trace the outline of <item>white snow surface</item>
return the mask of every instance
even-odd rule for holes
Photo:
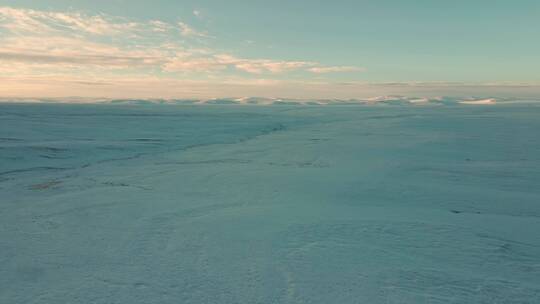
[[[395,105],[433,106],[444,105],[481,105],[508,104],[533,104],[540,103],[540,99],[525,99],[513,97],[463,97],[449,96],[427,97],[415,97],[396,95],[386,95],[360,99],[298,99],[284,98],[250,97],[214,98],[206,99],[120,99],[98,98],[68,97],[70,98],[51,98],[47,99],[39,98],[4,98],[0,97],[0,103],[72,103],[87,104],[142,105],[162,104],[175,105],[241,105],[245,106],[296,105],[307,105],[311,106],[336,105]]]
[[[142,104],[85,104],[0,104],[0,303],[477,303],[540,303],[540,104],[473,105],[451,107],[373,106],[293,106],[281,105],[254,107]]]

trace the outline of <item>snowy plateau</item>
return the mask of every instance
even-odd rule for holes
[[[287,102],[255,99],[171,102],[114,101],[98,103],[0,103],[0,304],[29,303],[220,303],[487,303],[540,303],[540,104],[490,99],[407,99],[390,97],[368,100],[362,104],[328,101],[291,105]]]

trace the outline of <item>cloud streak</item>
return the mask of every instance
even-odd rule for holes
[[[56,12],[0,7],[0,64],[0,73],[7,63],[18,63],[22,72],[34,69],[34,73],[55,74],[105,72],[115,73],[120,72],[126,75],[139,75],[143,72],[172,78],[174,73],[187,74],[206,74],[198,77],[213,77],[220,73],[228,77],[232,73],[241,73],[255,75],[301,72],[307,74],[362,71],[358,68],[325,66],[316,62],[297,60],[280,60],[253,58],[244,58],[207,47],[201,40],[212,38],[206,31],[200,31],[182,21],[171,23],[159,20],[139,21],[104,14],[90,15],[79,12]],[[194,16],[200,16],[200,12],[194,11]]]
[[[332,73],[351,72],[363,72],[366,70],[363,68],[356,67],[350,66],[335,66],[331,67],[313,67],[309,69],[310,72],[318,74]]]
[[[63,33],[70,31],[82,34],[103,35],[113,35],[122,34],[128,31],[140,30],[146,24],[128,21],[122,18],[103,15],[88,15],[78,12],[54,12],[40,11],[28,9],[19,9],[7,7],[0,7],[0,21],[3,28],[7,29],[13,33],[22,34],[54,34]]]
[[[281,61],[265,59],[250,59],[240,58],[227,54],[212,54],[201,57],[188,53],[180,53],[174,58],[167,62],[164,67],[166,71],[187,71],[194,70],[210,72],[211,71],[233,69],[251,74],[278,74],[297,70],[316,65],[314,62],[296,61]]]
[[[199,31],[195,29],[189,25],[185,23],[180,21],[178,24],[180,32],[184,37],[193,37],[206,38],[210,38],[210,36],[205,32]]]
[[[274,77],[285,79],[293,74],[308,79],[313,75],[326,73],[353,72],[363,72],[361,68],[345,66],[330,66],[307,60],[290,60],[263,58],[247,58],[210,46],[216,40],[207,31],[197,29],[183,21],[168,22],[161,20],[135,20],[103,14],[92,15],[72,11],[64,12],[44,11],[6,7],[0,7],[0,74],[18,76],[9,80],[12,85],[28,89],[27,85],[32,84],[39,88],[43,88],[44,82],[35,79],[51,79],[50,86],[61,91],[62,85],[57,86],[52,83],[67,83],[72,87],[76,84],[86,83],[92,84],[96,78],[114,79],[113,83],[123,88],[127,86],[121,79],[145,79],[150,82],[159,80],[167,83],[192,79],[205,79],[212,82],[216,89],[215,79],[235,79],[248,83],[254,80],[259,80],[258,85],[262,85],[261,78]],[[200,17],[200,11],[193,11],[194,17]],[[26,84],[14,85],[15,79]]]

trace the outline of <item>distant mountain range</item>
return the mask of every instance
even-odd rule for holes
[[[271,105],[342,105],[412,105],[416,106],[437,105],[486,105],[520,103],[540,103],[540,99],[501,98],[495,97],[437,97],[433,98],[421,97],[411,97],[395,95],[389,96],[380,96],[362,99],[300,99],[278,98],[254,97],[228,98],[196,99],[118,99],[96,98],[69,97],[61,98],[0,98],[0,102],[9,103],[89,103],[112,104],[131,104],[135,105],[158,104],[197,105],[262,105],[266,106]]]

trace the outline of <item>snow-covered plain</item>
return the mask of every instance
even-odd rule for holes
[[[329,106],[148,105],[112,104],[0,104],[0,303],[427,303],[540,303],[540,104],[494,104],[428,106],[394,105]]]

